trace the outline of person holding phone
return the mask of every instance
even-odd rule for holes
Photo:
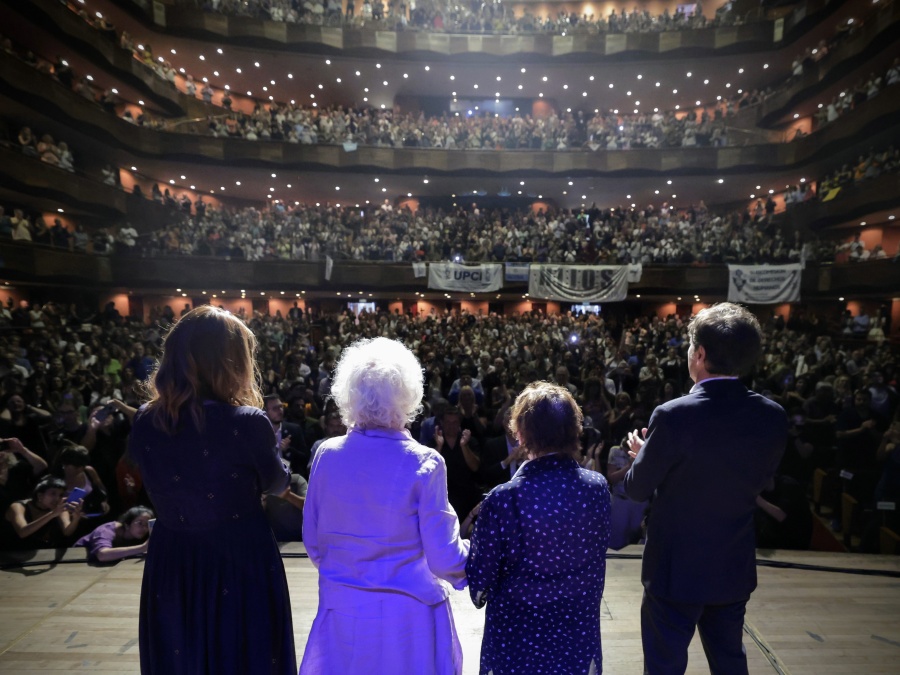
[[[289,469],[276,457],[274,431],[263,410],[255,362],[256,338],[245,324],[229,312],[206,305],[187,312],[167,333],[160,365],[148,383],[150,399],[135,416],[129,449],[158,516],[147,552],[142,585],[139,630],[141,672],[145,675],[248,674],[297,675],[289,594],[282,560],[261,503],[263,493],[280,494],[289,485]]]
[[[69,502],[65,495],[65,482],[53,476],[48,476],[41,480],[34,489],[30,499],[15,502],[8,507],[5,516],[6,522],[11,525],[17,539],[14,543],[13,547],[21,550],[64,547],[68,545],[82,518],[82,504],[80,500]]]
[[[85,516],[98,517],[106,515],[110,509],[107,499],[107,491],[95,469],[89,464],[90,458],[88,450],[82,446],[74,445],[67,445],[61,450],[58,461],[62,471],[66,486],[67,494],[75,489],[80,489],[80,497],[84,502],[83,507]]]
[[[407,427],[420,411],[423,394],[422,368],[413,353],[397,341],[379,338],[357,341],[343,352],[332,383],[332,393],[349,432],[322,442],[313,460],[304,512],[304,542],[311,561],[319,570],[319,605],[300,668],[301,675],[332,673],[428,673],[432,675],[458,675],[462,669],[462,654],[449,603],[449,583],[459,590],[466,585],[464,570],[468,544],[460,539],[457,518],[447,499],[447,466],[439,453],[414,441]]]

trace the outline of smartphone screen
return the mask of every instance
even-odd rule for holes
[[[85,497],[87,493],[84,489],[79,487],[74,487],[70,492],[67,498],[67,503],[75,503],[81,500]]]

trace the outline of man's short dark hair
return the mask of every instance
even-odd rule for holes
[[[743,376],[752,371],[761,353],[761,329],[757,318],[745,308],[735,304],[726,302],[717,304],[702,310],[694,316],[688,326],[689,342],[695,347],[702,346],[706,354],[706,370],[712,375]]]
[[[263,397],[263,409],[267,408],[270,402],[277,401],[280,403],[282,402],[281,396],[278,394],[268,394]]]

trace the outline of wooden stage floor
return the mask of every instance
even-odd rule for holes
[[[744,640],[752,673],[831,674],[850,675],[900,673],[900,579],[883,576],[865,576],[825,571],[759,567],[760,585],[749,604]],[[1,674],[75,672],[128,674],[138,672],[137,617],[143,562],[129,559],[111,568],[96,568],[77,563],[51,564],[0,571],[0,670]],[[641,586],[639,559],[609,559],[601,622],[605,674],[640,674],[642,663],[639,622]],[[288,544],[283,548],[292,601],[298,663],[316,610],[316,571],[308,560],[289,556],[303,551],[302,544]],[[803,552],[760,552],[760,559],[842,568],[900,571],[899,557]],[[465,673],[477,673],[484,613],[473,608],[465,591],[452,597],[455,617],[465,656]],[[689,673],[709,673],[697,636],[691,645]],[[68,551],[64,559],[82,559],[82,550]],[[620,552],[639,556],[642,548],[635,546]],[[37,560],[50,560],[47,551]]]

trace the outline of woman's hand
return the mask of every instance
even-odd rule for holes
[[[83,514],[83,500],[79,500],[73,503],[67,502],[63,502],[63,511],[68,510],[73,520],[77,520],[81,518]],[[108,504],[107,504],[105,509],[109,510]]]
[[[70,505],[66,500],[66,496],[61,496],[59,501],[55,507],[53,508],[51,512],[54,517],[60,516],[61,514],[69,509]]]

